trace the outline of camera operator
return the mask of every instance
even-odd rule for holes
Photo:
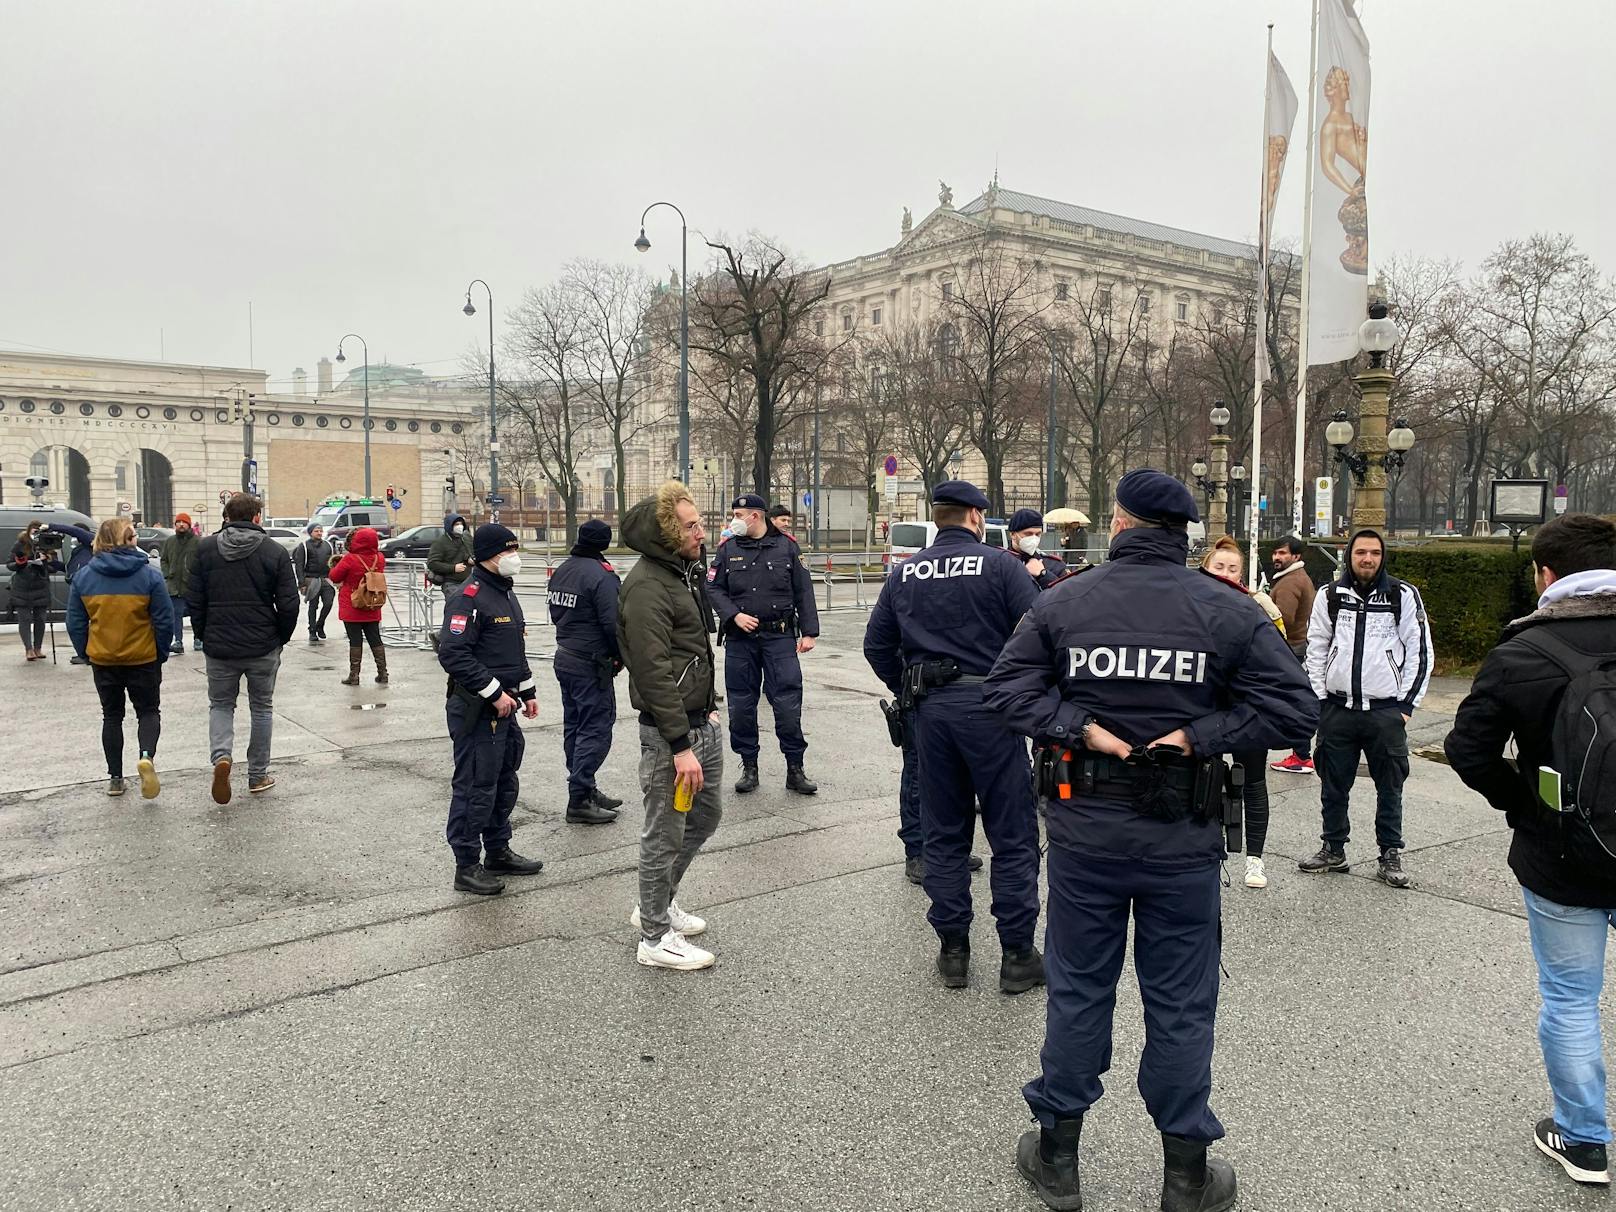
[[[60,536],[42,534],[43,522],[33,519],[19,536],[10,553],[11,580],[10,585],[11,601],[18,620],[18,632],[24,646],[26,659],[30,662],[43,659],[42,646],[50,603],[50,576],[64,570],[58,554],[62,543]]]

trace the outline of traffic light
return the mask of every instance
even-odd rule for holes
[[[393,485],[389,484],[386,489],[385,496],[388,501],[392,501],[395,496],[395,490]]]
[[[450,473],[445,479],[447,489],[452,495],[456,490],[456,476]]]

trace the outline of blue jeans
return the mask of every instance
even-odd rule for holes
[[[184,597],[174,597],[170,599],[173,607],[173,631],[171,647],[182,646],[184,641],[184,619],[189,615],[188,604]]]
[[[1542,1003],[1539,1019],[1539,1037],[1553,1099],[1553,1117],[1565,1139],[1577,1143],[1608,1143],[1611,1139],[1606,1116],[1606,1083],[1599,1012],[1607,932],[1616,922],[1616,909],[1564,906],[1523,888],[1532,947],[1538,970]]]

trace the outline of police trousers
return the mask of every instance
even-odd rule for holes
[[[596,790],[596,773],[609,754],[616,717],[616,698],[611,682],[602,683],[602,672],[592,659],[561,649],[554,656],[554,671],[561,690],[563,714],[563,750],[568,773],[569,798],[587,797]]]
[[[902,766],[900,780],[899,825],[898,836],[902,844],[906,860],[923,857],[924,846],[921,819],[919,776],[916,757],[916,731],[914,711],[902,712]]]
[[[467,713],[477,710],[457,695],[447,702],[447,725],[453,745],[453,770],[446,836],[458,866],[479,863],[483,850],[507,847],[512,835],[510,818],[518,797],[520,769],[525,743],[515,710],[503,720],[486,712],[478,721],[468,724]]]
[[[724,674],[729,713],[731,749],[747,764],[756,764],[759,751],[757,709],[761,690],[772,708],[779,747],[788,764],[801,764],[808,746],[801,727],[803,684],[795,637],[789,633],[759,632],[750,634],[731,633],[725,640]]]
[[[1048,905],[1045,944],[1047,1023],[1041,1074],[1022,1090],[1032,1113],[1044,1127],[1083,1115],[1104,1093],[1100,1077],[1110,1069],[1116,988],[1124,959],[1130,913],[1134,924],[1134,963],[1144,1009],[1146,1033],[1137,1086],[1159,1131],[1198,1141],[1219,1140],[1225,1132],[1208,1105],[1221,954],[1220,867],[1215,863],[1189,870],[1151,869],[1134,860],[1089,858],[1055,844],[1048,850]]]
[[[924,886],[932,905],[927,917],[940,937],[968,934],[972,913],[968,861],[980,801],[983,829],[993,853],[990,870],[991,906],[1004,949],[1023,949],[1033,944],[1038,914],[1038,830],[1030,767],[1024,741],[1004,727],[999,717],[982,706],[982,685],[957,682],[931,691],[915,706],[916,753],[926,865]]]

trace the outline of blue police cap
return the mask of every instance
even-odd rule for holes
[[[1007,529],[1012,533],[1030,529],[1043,528],[1043,516],[1034,509],[1022,508],[1012,514],[1008,522]]]
[[[763,511],[767,509],[767,502],[760,496],[754,493],[746,493],[736,497],[731,505],[731,509],[743,509]]]
[[[1193,496],[1182,482],[1160,471],[1144,468],[1128,472],[1119,480],[1115,495],[1117,504],[1140,521],[1165,525],[1180,526],[1200,519]]]
[[[984,510],[990,507],[989,499],[974,485],[962,479],[939,483],[933,491],[931,499],[933,504],[951,504]]]

